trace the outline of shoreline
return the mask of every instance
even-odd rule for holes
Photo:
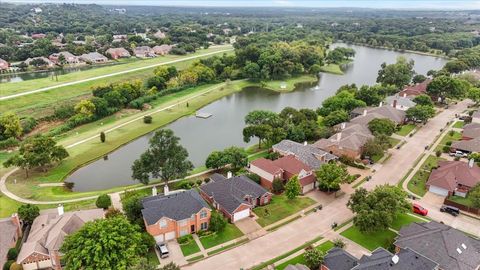
[[[417,51],[405,49],[396,49],[388,47],[382,46],[375,46],[368,44],[349,42],[341,41],[343,42],[338,41],[335,43],[341,43],[349,45],[362,46],[371,48],[380,49],[397,52],[402,53],[409,53],[427,56],[434,57],[442,58],[448,60],[456,59],[445,55],[440,55],[432,53],[426,52]]]

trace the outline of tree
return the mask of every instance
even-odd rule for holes
[[[412,78],[412,82],[415,84],[421,83],[425,81],[427,78],[427,77],[421,74],[417,74]]]
[[[305,251],[304,255],[305,262],[308,268],[311,269],[319,269],[319,268],[324,261],[324,253],[320,250],[310,246]]]
[[[468,91],[467,93],[467,97],[473,101],[477,104],[480,102],[480,88],[475,87],[471,87]]]
[[[448,76],[443,75],[433,79],[427,86],[427,93],[432,96],[442,98],[442,100],[446,98],[462,98],[466,95],[469,88],[470,88],[470,84],[466,81]]]
[[[333,163],[324,163],[319,169],[316,173],[318,183],[320,188],[329,192],[332,190],[336,190],[340,189],[340,184],[344,182],[348,175],[346,168],[340,165]]]
[[[230,164],[233,170],[237,170],[248,165],[248,157],[244,150],[242,148],[236,147],[230,147],[224,150],[225,161],[226,159],[228,165],[229,164]]]
[[[472,202],[473,206],[477,208],[480,208],[480,184],[477,184],[469,191],[468,196]]]
[[[289,179],[285,186],[285,193],[288,199],[292,200],[294,199],[302,193],[302,188],[299,181],[298,176],[299,175],[296,175]]]
[[[396,123],[389,119],[385,118],[375,118],[368,123],[368,127],[369,129],[374,135],[383,134],[390,136],[395,132],[396,127]]]
[[[396,63],[388,65],[384,62],[381,66],[381,68],[378,72],[377,82],[383,85],[394,85],[399,89],[410,83],[415,72],[414,72],[413,68],[414,64],[413,60],[407,61],[407,59],[403,57],[398,57]]]
[[[114,217],[116,218],[102,219],[87,223],[75,233],[66,237],[60,251],[65,255],[62,258],[66,265],[67,269],[75,270],[86,269],[125,269],[135,264],[139,259],[139,257],[145,255],[154,243],[153,238],[144,236],[139,226],[131,224],[123,217]]]
[[[110,196],[106,194],[102,194],[97,198],[96,203],[97,208],[101,208],[105,209],[109,208],[112,204]]]
[[[259,149],[263,140],[267,138],[269,134],[272,134],[272,130],[273,128],[281,126],[282,120],[276,113],[268,111],[260,110],[255,110],[247,114],[245,118],[245,123],[247,126],[243,129],[243,133],[244,141],[248,143],[252,137],[257,137],[259,140]]]
[[[224,155],[222,151],[212,151],[214,152],[210,153],[205,162],[205,166],[210,169],[218,169],[226,165],[225,158],[224,160]]]
[[[331,127],[341,123],[344,122],[348,121],[349,117],[347,112],[343,110],[336,110],[338,111],[334,111],[329,114],[323,119],[323,123],[327,126]]]
[[[256,63],[248,61],[247,61],[246,65],[243,68],[243,72],[245,77],[250,79],[253,81],[258,81],[260,78],[260,66]]]
[[[106,140],[106,136],[104,132],[102,131],[100,134],[100,140],[103,144]]]
[[[364,101],[368,106],[375,106],[377,105],[383,100],[384,96],[380,94],[377,88],[375,87],[371,87],[364,85],[355,93],[355,97],[356,99]]]
[[[32,168],[40,167],[44,167],[53,163],[59,162],[69,156],[68,152],[61,146],[57,146],[55,141],[52,138],[41,135],[37,135],[27,139],[20,145],[19,152],[15,155],[8,159],[4,164],[4,167],[17,166],[25,170],[28,178],[28,170]]]
[[[157,265],[151,262],[149,262],[147,258],[140,258],[136,264],[129,268],[127,269],[132,270],[157,270]],[[166,267],[165,265],[164,269]]]
[[[468,70],[469,68],[467,64],[461,60],[452,60],[454,61],[450,61],[445,64],[444,69],[450,73],[459,73],[463,71]]]
[[[9,112],[4,112],[0,117],[0,141],[3,140],[10,138],[17,138],[21,136],[22,134],[22,128],[21,123],[19,118],[15,113]]]
[[[25,204],[20,206],[17,211],[20,219],[24,221],[26,223],[31,225],[33,223],[34,219],[40,215],[38,206],[29,204]]]
[[[155,178],[159,178],[167,184],[169,180],[185,177],[187,172],[193,168],[193,166],[191,162],[187,160],[188,156],[187,150],[179,144],[179,138],[175,136],[172,130],[167,129],[163,129],[156,132],[153,137],[149,141],[149,149],[141,155],[141,157],[135,161],[132,167],[132,177],[144,184],[148,184],[150,179],[150,175]]]
[[[138,195],[133,195],[126,197],[122,202],[124,211],[126,216],[129,221],[136,224],[143,225],[142,213],[141,211],[143,208],[141,200],[142,200],[142,197]]]
[[[399,215],[399,214],[411,211],[411,205],[408,201],[406,192],[395,186],[387,185],[382,185],[376,187],[373,191],[369,192],[366,189],[362,188],[357,189],[351,196],[347,204],[347,205],[355,215],[353,221],[355,226],[362,232],[373,232],[388,229]]]
[[[209,226],[209,230],[214,232],[218,233],[222,232],[226,228],[227,222],[223,215],[216,211],[212,211],[211,214]]]
[[[423,105],[432,106],[434,105],[432,100],[431,100],[430,96],[423,94],[417,96],[412,100],[418,105]]]
[[[180,267],[173,262],[171,262],[169,263],[164,266],[159,269],[161,270],[180,270]]]
[[[435,116],[435,110],[433,106],[423,105],[416,105],[416,106],[409,108],[406,112],[406,117],[411,120],[418,121],[426,122],[431,118]]]
[[[355,94],[347,91],[342,91],[337,94],[326,99],[322,103],[322,108],[317,109],[317,113],[322,116],[328,116],[331,112],[339,110],[343,110],[349,113],[354,109],[358,107],[365,107],[366,103],[363,101],[355,98]]]
[[[89,100],[82,100],[76,105],[75,106],[75,111],[76,113],[85,117],[90,117],[94,115],[95,111],[95,106],[93,102]]]
[[[371,158],[371,157],[375,156],[382,155],[385,149],[383,145],[378,142],[378,140],[374,139],[371,139],[367,140],[362,149],[362,156],[367,156]]]
[[[283,192],[285,187],[284,186],[283,180],[279,178],[275,178],[272,183],[272,191],[277,194],[279,194]]]

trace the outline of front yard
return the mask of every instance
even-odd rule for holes
[[[390,230],[384,230],[372,233],[363,233],[358,230],[355,226],[351,226],[351,227],[341,233],[341,235],[353,241],[367,249],[372,251],[379,247],[383,247],[387,250],[392,244],[396,235],[397,234]]]
[[[258,217],[257,222],[263,227],[274,223],[298,212],[316,203],[315,201],[307,197],[298,197],[290,201],[285,195],[273,195],[271,201],[268,205],[255,208],[253,211]]]
[[[454,131],[453,132],[449,131],[443,138],[436,148],[435,147],[435,151],[439,151],[438,150],[442,151],[445,145],[446,147],[447,143],[448,142],[458,141],[462,139],[462,135],[460,132]]]
[[[426,222],[426,221],[417,216],[411,215],[404,213],[406,214],[400,214],[391,226],[391,228],[398,231],[404,226],[410,224],[414,222]]]
[[[459,128],[459,129],[464,127],[465,123],[464,121],[456,121],[454,125],[453,124],[453,128]]]
[[[442,160],[446,160],[445,159],[430,155],[426,160],[408,183],[407,186],[410,191],[422,197],[425,195],[426,191],[426,183],[430,175],[432,168],[438,166],[438,161]]]
[[[276,270],[281,270],[285,269],[288,265],[302,264],[305,265],[306,263],[304,258],[304,254],[301,254],[275,267]],[[333,242],[329,241],[327,241],[325,242],[315,248],[325,253],[329,250],[334,246]]]
[[[206,236],[200,237],[200,241],[205,249],[207,249],[221,244],[237,238],[243,236],[243,234],[235,225],[228,223],[224,231],[220,233],[216,233]]]
[[[181,249],[184,256],[188,256],[194,254],[201,251],[200,250],[200,249],[193,238],[192,235],[186,235],[178,239],[179,244]]]
[[[395,133],[400,136],[407,136],[414,128],[415,130],[416,125],[412,124],[406,124],[402,126],[401,127],[396,133],[395,131]]]

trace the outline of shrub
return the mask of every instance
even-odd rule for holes
[[[60,119],[66,119],[72,117],[75,113],[74,106],[73,104],[69,104],[67,105],[63,105],[54,108],[54,114],[55,118]]]
[[[74,187],[74,183],[72,182],[66,182],[65,180],[64,184],[64,188],[65,188],[70,191],[72,191]]]
[[[324,260],[324,256],[323,252],[317,249],[310,246],[305,250],[304,257],[307,266],[311,269],[319,269],[320,265],[322,264]]]
[[[152,123],[152,116],[147,115],[146,117],[145,115],[143,119],[144,123],[148,124]]]
[[[272,190],[273,192],[278,194],[283,192],[284,190],[284,184],[282,179],[277,178],[273,180],[272,186]]]
[[[28,134],[29,133],[36,127],[38,123],[37,123],[36,119],[30,116],[27,117],[21,120],[21,124],[23,131],[24,134]]]
[[[6,262],[3,266],[3,270],[10,270],[11,265],[15,262],[12,260],[10,260]]]
[[[106,194],[103,194],[99,196],[96,201],[96,205],[99,209],[100,208],[106,209],[110,207],[112,203],[111,200],[110,196]]]
[[[105,214],[105,217],[108,218],[112,218],[123,215],[123,213],[119,210],[115,208],[111,207],[109,207]]]
[[[203,181],[200,179],[196,180],[197,187],[198,186],[202,185]]]
[[[15,263],[17,262],[13,262],[10,267],[9,270],[23,270],[23,266],[20,264]]]
[[[345,243],[342,239],[338,238],[336,239],[334,239],[333,242],[334,246],[340,248],[344,249],[342,248],[344,248],[346,244]]]
[[[445,145],[450,146],[452,145],[452,141],[447,141],[445,144]]]
[[[208,230],[202,230],[198,232],[197,233],[199,237],[202,237],[207,236],[212,234],[215,232]]]
[[[443,151],[437,150],[436,152],[436,156],[439,157],[441,156],[442,152]]]
[[[209,178],[205,178],[204,181],[205,183],[209,183],[211,179]]]
[[[188,234],[178,238],[177,241],[180,245],[182,245],[190,243],[190,242],[194,240],[193,239],[192,235]]]
[[[275,160],[279,158],[280,156],[281,155],[277,152],[271,152],[267,154],[266,158],[271,160]]]
[[[8,251],[7,255],[7,259],[10,260],[16,260],[17,256],[18,256],[18,252],[16,248],[10,248]]]
[[[260,184],[261,181],[260,176],[257,175],[253,173],[248,173],[244,175],[246,176],[253,181],[258,184]]]
[[[209,230],[217,233],[222,232],[225,228],[227,224],[227,220],[223,217],[223,215],[216,211],[212,211],[210,220],[209,229]]]
[[[100,140],[103,144],[106,140],[106,136],[104,132],[102,131],[100,134]]]
[[[442,148],[442,149],[444,153],[446,153],[450,152],[450,146],[447,146],[447,145]]]
[[[5,140],[0,141],[0,150],[2,150],[19,146],[20,145],[20,141],[13,137],[11,137]]]

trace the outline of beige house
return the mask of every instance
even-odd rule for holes
[[[62,266],[60,260],[62,255],[60,249],[64,240],[67,236],[76,232],[87,222],[104,218],[104,213],[103,209],[96,209],[71,212],[64,213],[63,206],[59,205],[56,213],[50,213],[42,214],[35,219],[31,227],[27,240],[24,242],[17,258],[17,263],[22,265],[24,270],[49,269],[61,270]]]

